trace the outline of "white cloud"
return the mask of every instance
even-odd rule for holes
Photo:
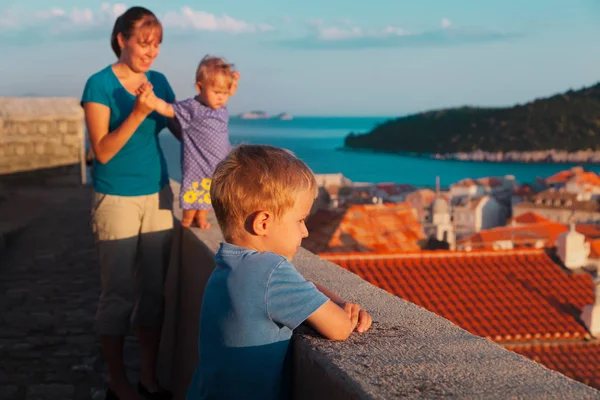
[[[392,34],[397,36],[401,36],[408,35],[409,33],[403,29],[398,27],[390,26],[389,26],[385,28],[384,32],[387,34]]]
[[[323,24],[316,26],[317,32],[317,39],[325,41],[337,41],[360,38],[374,38],[389,37],[410,35],[408,32],[401,28],[392,26],[388,26],[382,30],[364,30],[356,26],[345,28],[341,28],[333,26],[327,27]]]
[[[116,19],[117,17],[121,15],[127,10],[127,6],[125,4],[119,3],[113,4],[105,2],[101,4],[101,11],[111,16]]]
[[[364,35],[360,28],[356,27],[348,29],[344,29],[335,27],[330,27],[328,28],[323,28],[319,29],[319,37],[324,40],[341,40],[356,37],[360,37]]]
[[[91,9],[87,8],[83,9],[74,8],[71,12],[69,16],[70,20],[76,25],[88,25],[94,23],[94,15]]]
[[[407,31],[400,27],[390,25],[382,29],[365,29],[356,25],[346,26],[343,22],[336,24],[332,22],[324,22],[320,20],[309,21],[310,33],[303,37],[280,41],[284,45],[299,49],[351,50],[373,48],[444,46],[449,46],[472,43],[482,43],[503,40],[509,40],[522,37],[521,33],[507,33],[481,29],[477,30],[456,28],[448,18],[443,18],[440,23],[440,27],[432,30],[416,31]]]
[[[18,27],[19,25],[18,17],[12,10],[8,9],[0,13],[0,29],[13,29]]]
[[[185,29],[191,29],[199,31],[225,32],[232,33],[243,33],[266,32],[276,30],[273,26],[266,24],[253,24],[237,19],[225,14],[219,16],[200,10],[195,10],[187,6],[178,11],[171,11],[165,14],[162,20],[165,27],[175,27]]]
[[[34,14],[35,18],[44,19],[52,18],[55,17],[64,16],[66,12],[62,9],[57,8],[53,8],[53,9],[46,11],[39,11],[35,13]]]
[[[276,28],[268,24],[258,24],[258,26],[257,27],[260,32],[268,32],[276,30]]]
[[[34,31],[42,35],[46,33],[55,34],[66,34],[74,31],[99,30],[110,29],[115,19],[126,11],[127,7],[124,3],[115,3],[103,2],[98,9],[84,8],[74,8],[70,10],[58,8],[53,8],[25,14],[18,14],[9,9],[0,12],[0,28],[4,31],[16,30],[30,32]],[[195,10],[191,7],[187,6],[177,11],[170,11],[158,16],[164,26],[195,31],[206,31],[236,33],[247,33],[268,32],[276,30],[274,26],[262,23],[254,24],[224,14],[219,16],[200,10]]]

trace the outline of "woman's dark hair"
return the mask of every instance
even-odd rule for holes
[[[125,11],[123,14],[116,19],[111,36],[111,47],[118,59],[121,55],[121,49],[118,42],[118,35],[121,34],[125,39],[129,39],[132,35],[136,24],[142,21],[142,24],[137,28],[159,28],[161,32],[161,36],[160,40],[162,41],[162,27],[159,20],[157,18],[151,11],[143,7],[138,6],[134,6]]]

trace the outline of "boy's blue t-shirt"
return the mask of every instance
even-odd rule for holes
[[[223,242],[216,256],[216,267],[207,283],[202,304],[198,350],[200,360],[187,393],[187,400],[208,399],[284,399],[290,396],[290,371],[289,348],[292,331],[330,299],[318,291],[313,283],[306,281],[286,258],[270,252],[258,252]]]
[[[125,196],[136,196],[156,193],[169,182],[168,172],[165,159],[158,140],[158,133],[167,126],[167,119],[154,111],[144,120],[135,132],[118,153],[104,165],[94,159],[93,168],[93,187],[96,192],[105,194]],[[83,93],[81,103],[90,102],[102,104],[110,108],[109,132],[113,131],[120,126],[133,110],[135,96],[124,88],[110,65],[91,76],[86,83]],[[165,76],[157,71],[148,71],[146,75],[157,97],[171,104],[175,99],[175,95]]]

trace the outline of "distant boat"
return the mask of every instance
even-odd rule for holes
[[[281,113],[273,117],[273,119],[286,120],[292,120],[293,118],[293,116],[289,114],[285,113]]]
[[[238,118],[242,119],[251,120],[263,119],[284,120],[292,120],[293,116],[287,113],[281,113],[273,116],[269,116],[269,114],[263,111],[252,111],[244,113],[238,115]]]
[[[267,119],[270,117],[269,116],[266,112],[262,111],[252,111],[250,112],[243,113],[238,116],[242,119]]]

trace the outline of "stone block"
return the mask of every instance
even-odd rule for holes
[[[37,129],[36,131],[41,134],[44,135],[48,134],[49,129],[48,124],[48,123],[40,121],[40,122],[37,123]]]
[[[4,386],[0,386],[0,398],[4,400],[16,400],[17,398],[18,390],[18,386],[14,385],[6,385]]]
[[[35,153],[40,155],[43,154],[44,154],[45,148],[44,143],[36,143],[35,146]]]
[[[78,130],[78,128],[81,124],[81,122],[77,122],[72,120],[67,122],[68,126],[68,132],[72,133],[76,133]]]
[[[57,124],[57,129],[58,133],[63,134],[64,134],[68,133],[69,129],[69,125],[68,124],[66,121],[59,121]]]
[[[29,124],[21,122],[17,124],[17,131],[19,135],[25,135],[29,133],[30,131],[30,129]]]
[[[40,384],[36,385],[28,386],[26,400],[48,400],[71,399],[75,391],[74,386],[65,384]]]
[[[82,142],[82,138],[76,133],[70,132],[68,133],[63,135],[62,138],[62,142],[67,145],[83,145]]]

